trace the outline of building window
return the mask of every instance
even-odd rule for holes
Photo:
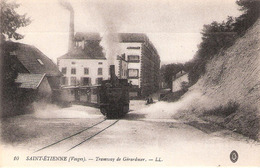
[[[87,75],[89,74],[89,68],[84,68],[84,74]]]
[[[137,69],[128,69],[128,77],[131,78],[138,78],[139,76],[139,70]]]
[[[98,75],[102,75],[102,68],[98,68]]]
[[[102,65],[104,63],[102,62],[98,62],[98,64]]]
[[[91,85],[91,78],[87,77],[82,77],[81,80],[81,85]]]
[[[68,85],[68,78],[66,77],[62,77],[61,80],[61,84],[64,85]]]
[[[71,68],[71,74],[76,74],[76,68]]]
[[[128,62],[140,62],[140,58],[139,55],[128,55]]]
[[[140,47],[127,47],[127,49],[140,49]]]
[[[98,89],[93,89],[92,93],[93,95],[97,95],[98,93]]]
[[[44,64],[41,59],[37,59],[37,60],[41,65],[45,65]]]
[[[126,58],[126,54],[124,52],[121,56],[124,61]]]
[[[67,72],[67,68],[65,67],[64,66],[61,70],[62,74],[66,74]]]
[[[70,78],[71,82],[71,85],[76,85],[76,77],[72,77]]]
[[[71,89],[70,91],[71,95],[74,95],[75,93],[74,89]]]
[[[101,83],[103,79],[102,77],[100,78],[96,78],[96,84],[101,84]]]
[[[9,52],[11,53],[9,54],[13,56],[17,54],[16,53],[15,51],[11,51],[13,52]]]
[[[71,62],[71,64],[77,64],[75,62]]]

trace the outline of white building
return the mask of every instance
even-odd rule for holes
[[[133,43],[127,42],[129,43],[123,42],[119,45],[121,46],[121,51],[124,51],[126,62],[127,60],[128,68],[127,73],[128,81],[131,82],[132,85],[135,85],[139,87],[141,86],[140,77],[142,76],[140,75],[141,69],[141,58],[142,54],[141,49],[142,43],[140,42],[131,42]]]
[[[122,50],[126,56],[126,60],[128,64],[128,81],[132,83],[133,87],[132,92],[130,92],[130,95],[135,96],[146,96],[151,94],[155,92],[159,89],[159,83],[160,61],[160,57],[156,49],[152,43],[146,35],[141,33],[120,33],[119,36]],[[133,88],[138,88],[138,90]]]
[[[105,59],[78,59],[68,58],[66,59],[60,59],[59,62],[59,68],[62,73],[63,73],[64,77],[62,77],[61,85],[92,85],[99,84],[102,79],[107,79],[108,77],[107,62]]]
[[[189,82],[188,77],[188,73],[184,71],[181,71],[179,72],[173,77],[172,82],[172,92],[174,92],[178,91],[182,89],[182,83],[185,82],[183,83],[187,83]]]
[[[61,81],[61,85],[68,86],[88,86],[100,84],[103,79],[109,79],[109,66],[107,60],[104,55],[100,42],[101,39],[98,33],[87,33],[85,34],[76,34],[75,39],[75,46],[73,50],[62,56],[58,58],[58,65],[59,69],[64,75]],[[123,58],[118,56],[116,61],[115,68],[117,73],[116,75],[120,78],[127,78],[127,63]]]
[[[132,85],[132,96],[148,95],[158,90],[159,88],[159,80],[160,58],[156,49],[145,34],[131,33],[120,33],[118,34],[120,41],[119,46],[122,52],[117,58],[117,62],[115,64],[115,69],[116,75],[120,78],[128,79],[128,80]],[[99,84],[102,79],[109,79],[109,66],[104,54],[100,45],[101,38],[98,33],[76,33],[74,40],[74,47],[66,54],[58,58],[58,66],[60,70],[64,75],[60,84],[67,85],[92,85]]]

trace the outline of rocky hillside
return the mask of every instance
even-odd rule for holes
[[[260,59],[260,18],[250,29],[249,29],[245,35],[237,40],[234,45],[225,51],[215,56],[207,65],[206,73],[183,97],[183,99],[188,96],[196,95],[191,103],[183,108],[175,117],[193,121],[195,118],[216,123],[235,131],[241,133],[254,139],[260,139]]]

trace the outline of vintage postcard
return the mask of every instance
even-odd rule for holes
[[[228,167],[260,166],[260,52],[259,48],[260,40],[260,1],[255,0],[88,0],[1,0],[1,120],[0,167],[97,167],[128,166],[147,167],[193,167],[197,166]]]

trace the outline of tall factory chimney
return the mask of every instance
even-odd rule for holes
[[[64,0],[60,0],[61,7],[62,5],[65,9],[69,10],[70,14],[70,18],[69,33],[69,38],[68,51],[69,51],[73,50],[74,46],[74,11],[72,6],[69,2]]]
[[[74,12],[73,7],[71,11],[70,9],[70,20],[69,35],[69,40],[68,51],[69,51],[73,50],[74,46]]]

